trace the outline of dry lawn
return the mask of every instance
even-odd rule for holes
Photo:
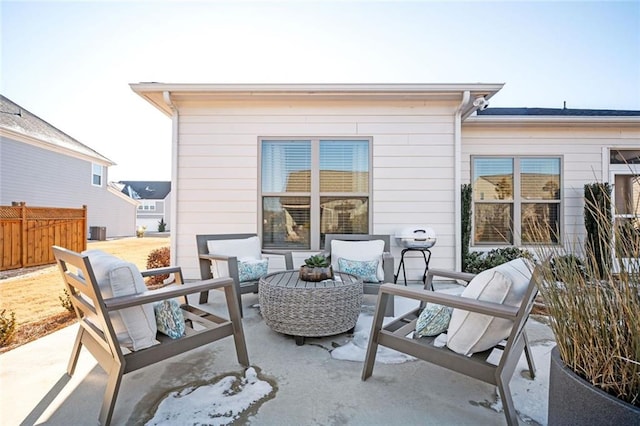
[[[13,311],[18,325],[16,335],[12,344],[4,348],[0,348],[0,352],[4,352],[64,326],[73,320],[74,316],[69,314],[62,306],[60,297],[64,295],[64,285],[56,265],[39,268],[31,268],[27,270],[5,271],[0,274],[0,312],[5,308],[7,313]],[[89,241],[86,249],[100,249],[134,263],[141,269],[146,269],[147,257],[152,250],[162,247],[169,246],[169,238],[138,238],[133,237],[106,241]]]

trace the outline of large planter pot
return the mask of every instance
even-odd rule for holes
[[[560,357],[558,348],[554,347],[551,352],[548,414],[548,424],[552,426],[571,425],[640,425],[640,409],[613,396],[592,385],[565,366]]]

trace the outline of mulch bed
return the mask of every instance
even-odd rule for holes
[[[17,330],[12,339],[11,343],[6,346],[0,348],[0,353],[4,353],[22,345],[54,332],[71,324],[76,321],[76,316],[74,312],[65,311],[42,320],[21,325],[17,327]]]

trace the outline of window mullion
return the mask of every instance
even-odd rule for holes
[[[310,209],[311,225],[310,246],[312,250],[318,250],[322,249],[320,246],[320,194],[320,144],[319,139],[311,139],[311,192]]]
[[[513,188],[514,192],[513,197],[513,214],[512,223],[514,228],[513,233],[513,244],[520,247],[522,243],[521,238],[522,227],[521,221],[522,219],[521,178],[520,157],[514,157],[514,179]]]

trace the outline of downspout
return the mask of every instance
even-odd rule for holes
[[[164,90],[163,95],[164,102],[168,105],[172,112],[172,141],[171,145],[172,149],[171,162],[171,193],[172,191],[170,210],[171,214],[170,223],[170,242],[171,264],[175,266],[178,262],[177,239],[177,226],[178,222],[177,203],[178,199],[177,194],[178,172],[178,153],[179,119],[179,113],[172,101],[170,92]]]
[[[461,128],[463,112],[467,109],[471,99],[470,91],[466,90],[463,94],[461,102],[456,109],[454,119],[454,186],[453,190],[454,196],[454,230],[455,270],[460,271],[462,266],[461,251],[461,239],[462,235],[461,224],[461,198],[460,194],[461,190],[461,169],[462,153]]]

